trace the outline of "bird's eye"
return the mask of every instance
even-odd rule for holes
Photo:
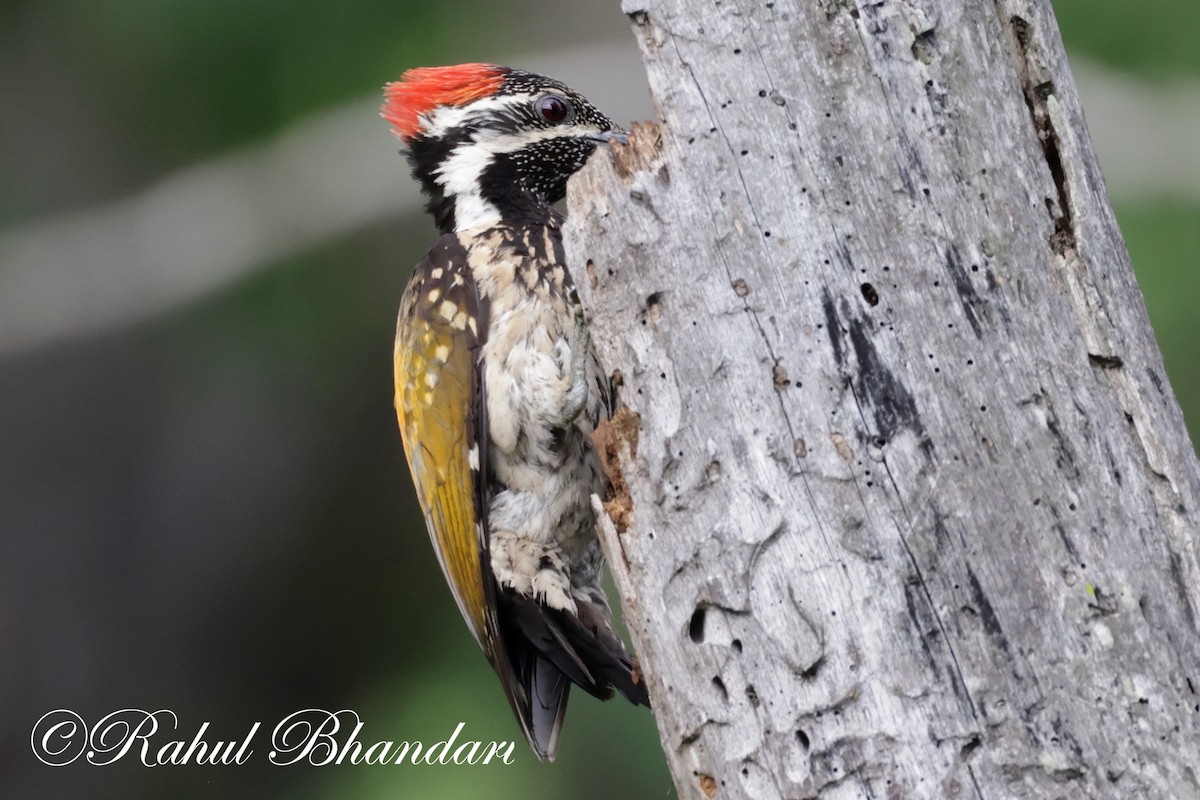
[[[552,124],[558,124],[567,119],[571,112],[571,108],[567,100],[557,95],[550,94],[542,97],[537,101],[537,109],[543,119]]]

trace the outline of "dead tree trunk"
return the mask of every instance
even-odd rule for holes
[[[1200,577],[1197,538],[1200,473],[1103,186],[1049,0],[715,0],[626,0],[665,125],[643,127],[621,153],[596,158],[571,185],[568,248],[572,263],[589,265],[583,288],[603,360],[623,377],[622,399],[641,418],[637,436],[610,430],[608,450],[641,441],[618,462],[624,477],[606,544],[651,692],[664,747],[681,797],[1200,798]]]

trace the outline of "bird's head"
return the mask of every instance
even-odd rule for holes
[[[405,144],[413,173],[430,199],[429,208],[441,230],[447,232],[506,222],[534,221],[553,213],[550,205],[564,197],[568,180],[584,163],[601,142],[624,141],[625,134],[581,95],[552,78],[490,64],[464,64],[455,66],[411,69],[385,88],[386,97],[381,113]]]

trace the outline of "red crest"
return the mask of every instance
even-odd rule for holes
[[[381,109],[381,116],[392,124],[395,133],[407,141],[419,135],[422,125],[420,116],[444,105],[461,105],[492,94],[500,88],[507,72],[506,68],[491,64],[469,63],[454,66],[417,68],[406,71],[399,80],[385,85],[385,101]]]

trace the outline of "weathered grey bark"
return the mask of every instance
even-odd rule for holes
[[[640,417],[640,444],[622,466],[633,514],[605,535],[625,610],[648,679],[664,747],[682,797],[1200,798],[1200,570],[1197,547],[1200,470],[1169,385],[1088,136],[1048,0],[796,0],[772,2],[626,0],[665,125],[644,127],[622,153],[598,156],[570,186],[568,248],[572,263],[589,265],[583,290],[603,359],[624,377],[623,399]]]

